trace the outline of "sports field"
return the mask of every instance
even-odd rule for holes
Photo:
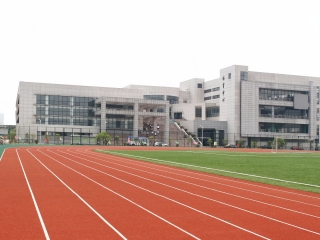
[[[195,148],[191,149],[183,149],[174,151],[163,149],[158,152],[156,148],[152,151],[107,151],[99,150],[100,152],[138,159],[163,164],[200,171],[211,173],[259,182],[319,193],[320,193],[320,153],[312,151],[307,151],[303,152],[297,151],[281,151],[274,153],[269,150],[260,151],[258,150],[242,149],[232,151],[224,149],[212,150],[208,149],[200,150]]]
[[[261,239],[320,239],[320,194],[218,175],[198,171],[198,169],[221,174],[232,174],[258,178],[273,176],[275,182],[282,180],[293,182],[296,178],[288,179],[292,174],[282,173],[284,177],[277,179],[282,171],[305,170],[306,163],[312,164],[307,173],[309,175],[316,171],[318,155],[307,153],[290,154],[286,153],[250,153],[212,150],[173,148],[135,147],[60,146],[37,146],[6,149],[0,161],[0,239]],[[315,186],[305,186],[317,189],[317,176],[303,178],[303,174],[295,174],[302,182],[296,182]],[[277,169],[284,163],[289,163],[284,170]],[[273,170],[260,169],[260,163],[266,168],[272,166]],[[174,164],[167,167],[162,163]],[[286,156],[293,156],[289,159],[285,161]],[[136,160],[137,156],[145,160]],[[180,168],[181,166],[193,169]]]

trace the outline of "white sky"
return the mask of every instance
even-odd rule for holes
[[[158,0],[135,0],[73,1],[69,0],[41,1],[26,0],[20,1],[0,0],[0,79],[1,83],[0,112],[4,112],[4,124],[15,124],[15,102],[19,81],[69,84],[94,86],[117,87],[121,88],[131,84],[178,87],[181,81],[197,77],[207,80],[218,78],[220,69],[236,64],[249,66],[249,71],[256,71],[320,77],[319,57],[320,53],[320,0],[271,0],[265,1],[251,0],[222,0],[218,1]]]

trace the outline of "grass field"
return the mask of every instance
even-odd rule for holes
[[[296,152],[288,153],[247,153],[220,151],[132,151],[101,151],[105,153],[109,153],[131,158],[190,169],[248,180],[252,181],[265,183],[313,192],[320,193],[320,154]]]

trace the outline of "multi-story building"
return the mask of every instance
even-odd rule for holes
[[[167,141],[170,137],[169,126],[175,121],[192,133],[198,136],[199,140],[206,145],[208,139],[212,138],[217,145],[222,145],[222,140],[226,139],[230,143],[235,143],[240,140],[251,146],[252,141],[266,142],[276,137],[281,137],[289,141],[299,141],[310,142],[318,138],[317,134],[319,122],[319,94],[320,78],[256,72],[249,71],[247,66],[234,65],[220,70],[220,77],[216,79],[207,81],[198,78],[181,82],[179,88],[169,87],[146,86],[130,85],[124,88],[89,87],[54,84],[20,82],[17,98],[16,120],[18,129],[25,129],[18,135],[25,134],[28,127],[40,137],[39,133],[52,132],[94,135],[101,131],[129,131],[131,136],[139,136],[149,125],[156,132],[156,126],[162,123],[162,141]]]

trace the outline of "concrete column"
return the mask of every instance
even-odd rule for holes
[[[164,142],[169,144],[169,119],[170,121],[169,112],[169,104],[166,104],[165,108],[166,118],[165,116],[164,127]]]
[[[139,104],[137,98],[134,103],[134,112],[133,127],[133,135],[134,137],[138,137],[139,120]]]
[[[202,105],[202,118],[200,119],[205,120],[206,120],[206,107],[204,102]]]
[[[100,129],[101,127],[101,132],[105,132],[106,130],[106,99],[103,97],[102,96],[101,103],[101,122]]]
[[[316,122],[316,115],[317,107],[316,109],[317,98],[316,93],[317,95],[317,90],[315,86],[313,81],[309,81],[309,99],[310,103],[308,114],[309,112],[309,128],[308,130],[310,139],[315,139],[316,137],[316,127],[317,129]]]

